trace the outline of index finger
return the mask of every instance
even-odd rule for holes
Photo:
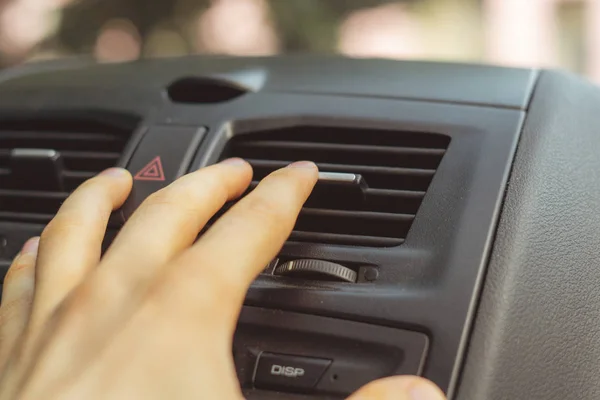
[[[277,171],[265,178],[251,193],[241,200],[219,219],[196,244],[184,252],[174,263],[167,279],[173,282],[162,287],[178,287],[168,297],[176,296],[179,307],[205,306],[207,301],[219,302],[219,314],[232,317],[229,322],[234,324],[249,286],[254,279],[277,254],[289,236],[301,209],[311,192],[318,179],[318,170],[315,164],[310,162],[298,162]]]

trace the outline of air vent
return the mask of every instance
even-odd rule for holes
[[[72,190],[84,181],[105,169],[116,165],[136,123],[132,120],[124,124],[121,120],[114,124],[94,118],[87,119],[75,118],[47,118],[41,119],[0,121],[0,221],[22,221],[44,223],[49,221]]]
[[[319,183],[301,213],[290,239],[294,241],[376,247],[392,247],[403,243],[439,164],[450,142],[450,138],[441,134],[348,128],[332,128],[304,126],[239,135],[230,140],[222,157],[240,157],[246,159],[253,167],[255,172],[252,188],[267,174],[296,160],[311,160],[317,163],[321,172],[330,172],[360,175],[369,187],[362,191],[364,196],[345,196],[323,183]]]

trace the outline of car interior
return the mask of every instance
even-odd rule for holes
[[[599,400],[600,388],[600,0],[152,0],[0,0],[0,292],[9,267],[27,240],[41,233],[71,192],[84,182],[110,167],[126,168],[133,176],[133,190],[122,207],[111,214],[103,245],[104,253],[140,203],[185,174],[236,156],[252,164],[254,175],[246,196],[271,172],[303,159],[318,165],[320,177],[285,244],[248,289],[231,348],[240,387],[246,400],[342,400],[373,380],[396,375],[417,375],[435,382],[450,400]],[[198,232],[200,237],[237,201],[230,201]]]
[[[295,160],[312,160],[320,167],[320,179],[285,246],[249,289],[232,348],[240,383],[247,399],[338,399],[377,378],[399,374],[421,375],[438,384],[451,399],[596,399],[600,393],[598,319],[600,311],[599,277],[600,219],[600,88],[572,74],[542,69],[507,68],[455,63],[349,59],[323,55],[287,56],[269,57],[196,56],[113,64],[66,60],[25,65],[0,73],[0,269],[2,277],[25,239],[39,234],[72,189],[109,166],[126,167],[134,177],[134,189],[124,206],[112,215],[105,241],[106,247],[129,216],[146,197],[184,174],[228,157],[242,157],[254,167],[253,189],[266,174]]]

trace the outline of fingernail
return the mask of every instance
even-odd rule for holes
[[[39,245],[39,237],[35,237],[30,239],[23,245],[21,252],[23,254],[27,254],[36,253],[38,249]]]
[[[289,168],[293,168],[312,169],[317,169],[317,168],[316,164],[310,161],[299,161],[288,165]]]
[[[127,170],[126,170],[122,168],[118,168],[114,167],[116,168],[110,168],[103,171],[98,175],[107,176],[114,176],[114,177],[118,176],[122,176],[127,173]]]
[[[423,382],[418,382],[413,385],[409,391],[411,400],[443,400],[444,398],[440,393],[440,391],[431,384]]]
[[[240,158],[234,157],[236,158],[232,158],[226,159],[220,162],[222,164],[237,166],[247,165],[247,162],[244,160]]]

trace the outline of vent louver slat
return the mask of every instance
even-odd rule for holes
[[[405,239],[401,239],[356,235],[334,234],[324,233],[306,232],[294,230],[290,236],[290,240],[294,241],[316,243],[336,244],[375,247],[392,247],[403,243]]]
[[[321,172],[331,172],[360,174],[368,185],[362,199],[351,199],[332,192],[323,186],[310,197],[300,215],[289,240],[314,243],[377,247],[392,247],[403,243],[429,186],[450,142],[449,137],[440,134],[349,128],[332,128],[309,126],[301,126],[246,134],[235,136],[227,145],[222,157],[240,157],[245,159],[254,167],[254,179],[249,190],[254,189],[260,180],[273,171],[297,160],[310,160],[316,162]]]
[[[351,170],[355,173],[360,174],[368,181],[370,186],[392,189],[400,185],[408,190],[426,190],[435,172],[435,169],[421,169],[399,168],[344,164],[334,164],[317,162],[319,169],[323,171],[344,173]],[[274,169],[281,168],[287,166],[286,162],[281,161],[253,159],[246,159],[253,166],[255,179],[262,179]]]
[[[126,123],[119,115],[118,122],[112,123],[109,119],[102,121],[97,118],[74,118],[62,117],[40,118],[0,121],[0,220],[45,223],[51,219],[70,192],[83,182],[105,169],[116,165],[128,140],[137,122],[132,118],[126,116]],[[27,160],[19,160],[19,168],[24,169],[32,179],[18,179],[14,166],[15,149],[22,150],[52,150],[61,158],[61,165],[57,170],[56,181],[61,183],[60,188],[54,189],[43,187],[35,180],[36,172],[40,165]]]

